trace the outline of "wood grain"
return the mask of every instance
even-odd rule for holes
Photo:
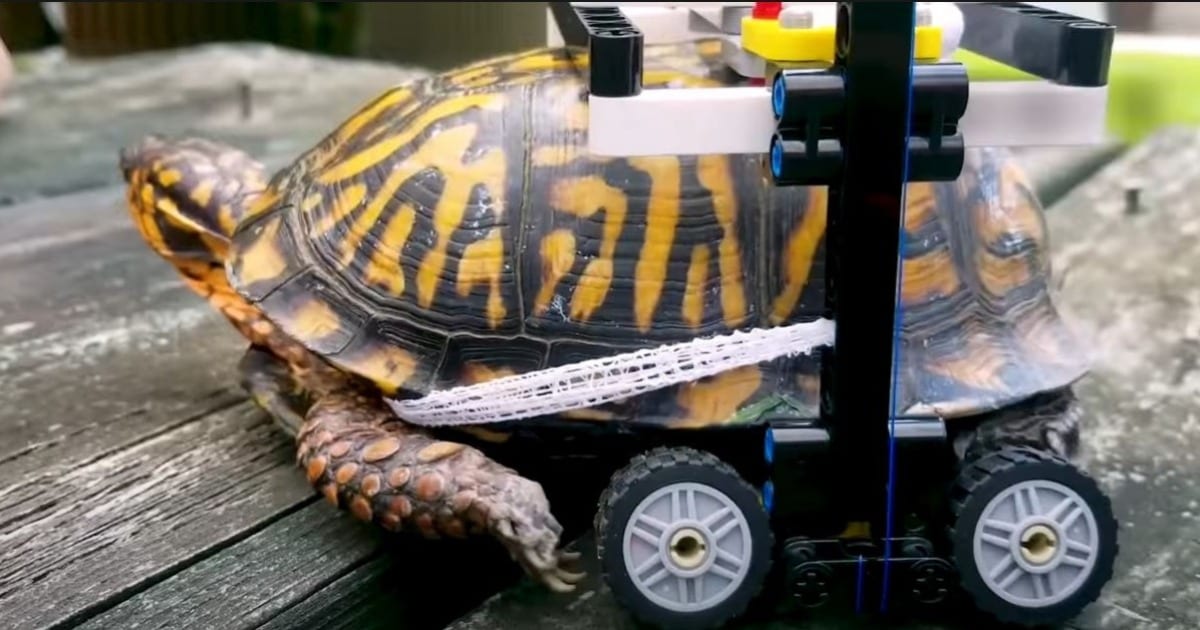
[[[209,628],[338,628],[395,627],[399,619],[405,630],[442,628],[467,607],[475,605],[516,576],[502,569],[484,580],[463,580],[476,569],[494,569],[501,553],[493,544],[438,544],[411,538],[388,538],[321,502],[307,505],[213,556],[200,561],[90,619],[80,628],[166,627],[185,619],[190,626]]]
[[[175,272],[140,241],[119,202],[120,191],[110,189],[0,208],[0,330],[0,455],[5,479],[97,455],[229,402],[236,383],[231,372],[246,344],[232,327],[180,282]]]
[[[353,571],[378,553],[378,542],[372,534],[320,503],[312,503],[281,518],[270,527],[257,532],[213,556],[200,561],[90,619],[80,628],[144,627],[165,627],[185,621],[192,627],[217,628],[253,627],[268,621],[290,605]]]
[[[0,533],[0,626],[12,628],[37,627],[70,621],[107,602],[142,588],[270,523],[299,502],[310,500],[311,492],[291,467],[292,451],[280,438],[276,428],[247,404],[240,404],[90,462],[84,462],[50,480],[8,485],[0,502],[4,525]]]
[[[329,625],[336,621],[356,625],[405,619],[406,627],[439,627],[494,591],[515,567],[496,547],[403,545],[394,551],[421,564],[393,563],[375,534],[317,499],[294,464],[294,444],[248,402],[236,384],[235,363],[246,345],[230,325],[178,282],[174,271],[142,245],[119,204],[120,190],[102,189],[0,208],[0,355],[0,627],[20,629],[70,626],[125,627],[141,624],[173,626],[186,619],[210,627]],[[479,569],[465,577],[462,567]]]

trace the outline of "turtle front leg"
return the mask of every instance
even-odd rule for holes
[[[310,402],[307,393],[295,378],[288,365],[269,350],[258,346],[250,346],[238,364],[241,385],[258,407],[264,411],[291,437],[297,436],[303,425]]]
[[[568,592],[585,576],[567,571],[563,565],[579,556],[557,550],[563,528],[551,513],[543,488],[467,445],[435,439],[425,431],[403,423],[375,395],[339,390],[316,400],[299,435],[298,461],[306,470],[308,480],[334,505],[347,510],[360,520],[373,522],[390,531],[413,530],[428,538],[459,537],[485,532],[497,538],[531,577],[555,591]]]

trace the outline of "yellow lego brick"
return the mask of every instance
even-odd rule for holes
[[[832,61],[834,52],[835,27],[785,29],[780,27],[778,20],[747,17],[742,20],[742,48],[769,61]]]
[[[777,20],[747,17],[742,20],[742,49],[769,61],[817,61],[832,62],[834,58],[836,29],[832,27],[804,28],[782,28]],[[942,32],[938,26],[919,26],[914,31],[914,58],[922,60],[941,58]]]
[[[914,58],[921,60],[941,59],[942,55],[942,28],[935,26],[919,26],[915,28],[914,41]]]

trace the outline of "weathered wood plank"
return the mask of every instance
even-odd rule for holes
[[[291,442],[247,404],[236,386],[235,363],[245,344],[227,323],[181,284],[173,270],[141,244],[119,203],[120,191],[110,189],[0,208],[0,348],[0,588],[0,627],[40,627],[84,616],[265,525],[312,494],[293,466]]]
[[[1054,261],[1062,286],[1059,304],[1093,342],[1096,369],[1078,388],[1090,411],[1084,435],[1085,457],[1112,494],[1122,525],[1122,550],[1115,577],[1103,598],[1108,603],[1079,620],[1087,628],[1136,627],[1191,628],[1200,626],[1200,495],[1200,368],[1200,131],[1178,130],[1158,134],[1130,151],[1064,198],[1050,217],[1050,232],[1056,253]],[[1141,186],[1139,212],[1127,215],[1125,189],[1129,186]]]
[[[398,622],[406,630],[441,627],[516,576],[498,546],[483,542],[438,544],[410,538],[389,538],[319,501],[289,514],[261,531],[135,595],[91,619],[80,628],[168,627],[185,618],[194,627],[221,628],[257,627],[270,628],[397,627]],[[492,576],[475,580],[479,572]]]
[[[260,630],[288,630],[294,628],[350,629],[363,630],[402,627],[406,630],[444,627],[446,619],[439,623],[429,623],[418,615],[441,612],[433,602],[441,596],[453,601],[457,593],[452,589],[431,593],[398,592],[407,577],[424,565],[412,561],[398,562],[391,556],[381,554],[373,557],[299,602],[283,611],[260,626]],[[420,603],[425,608],[415,614],[405,606],[408,597]],[[423,582],[418,586],[428,586],[428,582]]]
[[[107,190],[0,208],[0,322],[0,456],[5,478],[12,479],[31,470],[89,457],[213,407],[213,397],[226,401],[235,383],[233,368],[245,345],[231,326],[182,284],[174,270],[142,244],[119,201],[120,191]]]
[[[476,555],[478,575],[449,570],[443,582],[422,580],[437,573],[427,570],[383,571],[377,577],[363,571],[382,562],[373,536],[329,506],[318,503],[292,461],[292,443],[242,400],[233,367],[245,343],[223,319],[184,287],[172,269],[147,249],[130,224],[117,187],[7,205],[15,199],[119,182],[114,153],[121,144],[146,132],[201,133],[239,143],[275,167],[287,161],[379,89],[416,73],[383,65],[346,63],[252,47],[248,57],[218,46],[196,51],[57,68],[23,84],[20,99],[7,101],[0,133],[0,455],[0,627],[32,628],[74,624],[96,616],[97,627],[118,616],[169,625],[194,617],[236,627],[240,618],[288,627],[287,619],[330,619],[327,603],[353,596],[375,604],[351,609],[344,619],[361,619],[373,609],[386,609],[445,622],[478,600],[451,600],[441,607],[428,607],[426,586],[479,598],[495,589],[487,580],[511,563]],[[217,70],[242,64],[255,89],[255,115],[245,122],[230,115],[237,103],[221,101],[237,77]],[[422,556],[430,565],[456,555]],[[192,593],[186,600],[168,596],[175,589]],[[369,584],[376,588],[350,593],[345,589]]]
[[[318,140],[339,121],[388,86],[425,72],[378,62],[321,56],[260,44],[214,44],[181,51],[156,52],[80,62],[65,58],[58,49],[20,56],[21,71],[0,103],[0,157],[0,178],[0,205],[120,183],[113,156],[117,148],[147,133],[199,134],[232,142],[259,156],[293,156]],[[243,119],[239,83],[251,85],[251,116]]]
[[[365,621],[378,609],[440,625],[497,588],[490,577],[512,567],[506,558],[474,557],[481,574],[444,579],[442,591],[457,595],[441,607],[427,607],[431,571],[401,573],[410,583],[395,589],[394,570],[383,573],[383,584],[356,570],[375,549],[376,540],[324,503],[285,517],[289,511],[312,500],[312,492],[292,463],[292,443],[246,404],[236,385],[234,365],[245,343],[221,317],[183,287],[169,266],[146,249],[125,217],[118,190],[103,190],[0,208],[5,229],[0,242],[0,346],[0,436],[0,627],[38,627],[83,620],[116,604],[96,625],[123,615],[128,621],[212,616],[214,627],[232,625],[249,610],[249,619],[331,619],[324,602],[352,596],[374,604],[349,610],[343,618]],[[219,601],[240,595],[238,607],[202,599],[219,582]],[[163,597],[163,593],[186,592],[189,584],[199,590],[187,599]],[[456,547],[444,557],[469,562]],[[240,538],[255,540],[249,552]]]
[[[0,497],[0,628],[39,627],[69,621],[136,591],[195,561],[196,557],[236,541],[302,501],[312,500],[312,492],[293,468],[294,454],[273,425],[248,403],[242,403],[118,451],[34,484],[9,484]]]
[[[325,630],[393,630],[399,627],[405,630],[433,630],[442,628],[498,591],[514,583],[519,577],[509,558],[484,542],[435,544],[424,541],[411,541],[403,545],[385,546],[383,553],[278,615],[262,626],[262,630],[288,630],[294,628],[321,628]]]
[[[137,594],[83,624],[80,628],[149,627],[171,626],[185,620],[194,627],[217,628],[254,627],[271,619],[290,604],[336,580],[368,561],[378,553],[378,538],[351,519],[342,517],[329,506],[314,502],[280,519],[271,526]]]
[[[1067,317],[1095,342],[1096,370],[1079,384],[1080,396],[1090,412],[1086,422],[1082,463],[1107,487],[1122,523],[1122,549],[1115,576],[1099,602],[1073,622],[1072,627],[1088,630],[1124,628],[1192,628],[1200,626],[1200,518],[1200,414],[1195,407],[1200,389],[1200,131],[1165,132],[1124,154],[1069,191],[1048,213],[1053,262],[1060,286],[1058,302]],[[450,627],[457,630],[569,627],[590,630],[624,630],[634,627],[599,580],[596,562],[585,564],[590,579],[576,596],[556,596],[526,582],[494,598]],[[836,628],[855,624],[845,613],[796,625],[783,620],[765,626],[773,628]],[[1125,214],[1127,185],[1142,185],[1140,214]],[[577,543],[586,558],[593,548],[589,534]]]

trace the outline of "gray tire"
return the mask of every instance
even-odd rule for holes
[[[978,609],[1005,623],[1028,626],[1055,625],[1070,620],[1098,598],[1104,586],[1111,579],[1118,549],[1118,527],[1110,501],[1092,478],[1061,457],[1028,448],[1008,448],[982,456],[965,467],[958,478],[952,492],[953,524],[949,532],[955,563],[963,587]]]
[[[770,568],[774,542],[769,518],[758,492],[740,477],[732,467],[708,453],[688,448],[659,448],[634,458],[625,468],[615,474],[601,498],[595,524],[597,546],[605,581],[623,607],[642,623],[673,628],[714,628],[741,616],[760,592]]]

